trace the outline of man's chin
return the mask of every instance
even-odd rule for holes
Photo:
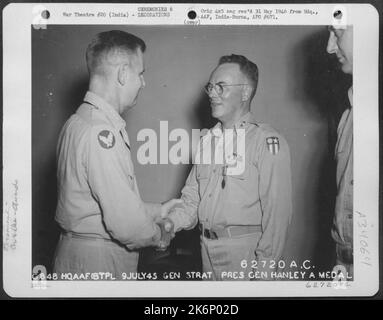
[[[130,104],[125,107],[123,112],[127,112],[134,108],[136,106],[137,102],[135,100],[134,102]]]
[[[214,111],[212,109],[211,116],[214,118],[219,118],[221,114],[220,112]]]
[[[212,105],[211,109],[211,113],[212,117],[217,118],[221,116],[222,114],[222,110],[220,110],[220,106],[217,106],[213,107]]]
[[[353,72],[352,68],[353,67],[348,64],[344,64],[341,67],[341,71],[342,69],[343,73],[347,74],[351,74],[351,76]]]
[[[137,104],[138,99],[136,98],[131,104],[130,102],[128,109],[134,108]]]

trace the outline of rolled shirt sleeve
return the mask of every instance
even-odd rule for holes
[[[104,224],[106,229],[112,237],[125,245],[131,249],[152,245],[160,238],[160,230],[153,220],[153,216],[157,210],[157,206],[145,205],[141,199],[138,192],[134,191],[134,175],[129,165],[130,159],[127,159],[128,154],[123,143],[119,139],[118,133],[111,127],[106,125],[93,126],[90,132],[90,140],[87,163],[90,188],[93,196],[99,204]]]
[[[291,179],[290,156],[289,148],[285,140],[282,136],[274,134],[266,134],[260,146],[258,162],[260,175],[259,184],[259,194],[262,211],[262,228],[263,232],[256,249],[256,253],[259,269],[270,264],[270,260],[278,261],[282,256],[287,236],[288,227],[290,223],[292,215],[291,188]]]

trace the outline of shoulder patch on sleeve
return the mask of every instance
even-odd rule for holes
[[[103,130],[98,133],[98,141],[101,147],[105,149],[110,149],[114,147],[115,143],[115,138],[112,132],[108,130]]]
[[[267,137],[266,139],[267,147],[269,152],[274,155],[278,154],[280,147],[279,143],[279,139],[277,137],[273,136],[274,137]]]

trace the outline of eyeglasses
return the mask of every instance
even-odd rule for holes
[[[247,84],[225,84],[217,83],[215,84],[209,83],[204,86],[205,93],[210,94],[214,88],[218,96],[220,96],[223,94],[225,86],[226,87],[232,86],[236,86],[249,85]]]

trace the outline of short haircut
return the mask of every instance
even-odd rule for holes
[[[246,76],[250,83],[249,84],[253,87],[253,91],[251,95],[250,100],[252,100],[256,92],[257,87],[258,83],[258,68],[256,64],[249,60],[244,56],[241,55],[231,54],[232,55],[222,56],[219,61],[218,66],[227,63],[234,63],[239,65],[240,69],[241,72]]]
[[[113,30],[111,31],[102,32],[97,34],[88,46],[86,53],[86,58],[88,70],[90,74],[96,72],[98,68],[102,65],[104,59],[112,52],[121,52],[127,54],[136,54],[138,49],[145,53],[146,47],[145,42],[141,39],[132,34],[119,30]]]

